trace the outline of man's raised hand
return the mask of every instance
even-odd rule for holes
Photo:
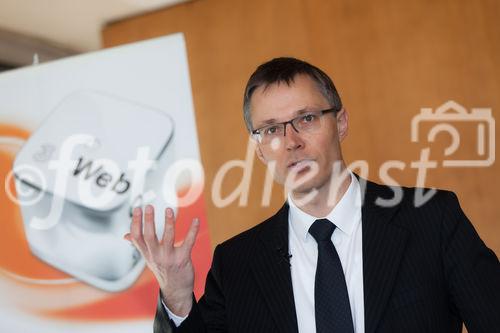
[[[162,239],[158,240],[156,233],[154,219],[154,208],[151,204],[145,207],[144,218],[142,209],[138,207],[133,210],[133,215],[130,232],[125,235],[124,238],[131,241],[144,258],[148,267],[153,273],[158,281],[164,302],[173,313],[181,317],[187,316],[192,308],[192,294],[194,286],[194,271],[191,258],[191,253],[199,228],[199,219],[194,219],[186,236],[183,243],[176,247],[174,243],[175,237],[175,219],[173,210],[170,208],[165,209],[165,224]]]

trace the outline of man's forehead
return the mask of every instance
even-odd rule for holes
[[[296,78],[294,82],[287,83],[285,82],[275,83],[268,85],[259,86],[254,92],[250,101],[251,106],[259,107],[261,105],[272,104],[276,106],[282,104],[294,103],[312,101],[319,99],[324,99],[315,82],[309,79]]]
[[[321,93],[313,81],[309,82],[302,79],[296,78],[296,80],[289,85],[285,83],[270,85],[266,87],[259,87],[252,96],[250,103],[250,108],[255,120],[261,120],[280,117],[286,117],[306,111],[310,111],[320,107],[328,107],[328,101]]]

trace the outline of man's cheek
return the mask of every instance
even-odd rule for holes
[[[281,184],[283,184],[287,176],[287,172],[286,168],[280,167],[282,168],[277,169],[274,173],[274,178]]]

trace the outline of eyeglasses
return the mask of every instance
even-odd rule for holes
[[[271,143],[275,139],[286,135],[286,125],[290,124],[293,129],[298,133],[302,132],[309,133],[314,133],[322,127],[322,116],[328,113],[339,111],[335,108],[334,108],[324,110],[307,112],[297,117],[285,122],[277,123],[264,126],[251,132],[253,138],[261,144],[266,145]]]

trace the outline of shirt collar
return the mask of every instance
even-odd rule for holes
[[[361,213],[361,195],[359,181],[350,170],[348,170],[351,178],[351,181],[347,190],[343,195],[335,207],[324,217],[334,223],[339,230],[348,236],[350,236],[357,225],[360,221]],[[303,211],[295,205],[289,192],[288,196],[289,210],[289,219],[292,229],[296,234],[299,239],[306,241],[309,236],[308,230],[312,224],[317,218]]]

